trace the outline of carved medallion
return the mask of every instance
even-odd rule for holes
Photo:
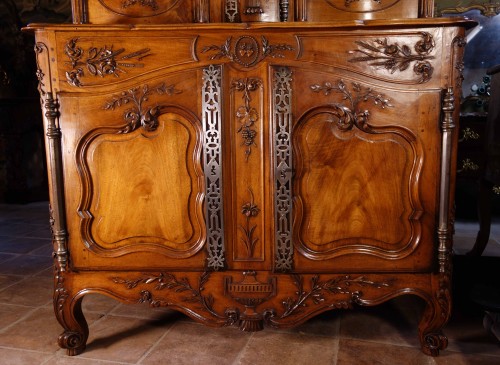
[[[115,96],[103,106],[105,110],[113,110],[124,105],[132,104],[132,107],[125,110],[123,117],[128,124],[118,132],[123,134],[132,132],[141,127],[150,132],[155,130],[158,126],[158,118],[161,106],[156,104],[148,106],[144,105],[150,95],[154,94],[161,95],[171,95],[181,93],[181,91],[176,89],[174,85],[167,85],[163,83],[151,88],[146,83],[142,88],[136,87],[123,92],[119,95]]]
[[[233,44],[232,37],[227,38],[225,43],[219,46],[215,45],[205,46],[201,52],[206,53],[212,51],[216,51],[218,52],[210,56],[211,60],[226,58],[245,67],[250,67],[255,65],[268,57],[275,58],[283,58],[286,56],[281,52],[288,51],[293,51],[294,49],[291,45],[285,44],[280,44],[274,45],[269,43],[268,39],[263,35],[260,42],[251,36],[240,36]]]
[[[358,129],[368,132],[372,131],[367,123],[369,114],[368,110],[361,111],[358,107],[360,103],[370,100],[377,106],[381,108],[391,107],[390,100],[380,93],[374,92],[371,88],[363,87],[358,82],[352,82],[352,92],[342,80],[338,80],[335,85],[329,82],[324,82],[323,85],[317,84],[309,86],[313,92],[322,93],[326,96],[332,93],[338,93],[342,95],[342,100],[348,101],[349,107],[341,104],[333,104],[332,108],[336,117],[336,122],[339,130],[344,131],[351,130],[355,125]]]
[[[150,48],[144,48],[130,53],[126,53],[124,48],[114,49],[113,45],[109,46],[106,45],[100,48],[95,47],[91,47],[86,51],[77,45],[78,38],[72,38],[65,45],[65,53],[70,60],[71,70],[66,72],[67,81],[71,86],[81,87],[83,85],[80,79],[85,75],[84,66],[90,75],[104,77],[111,75],[118,77],[120,73],[125,73],[125,68],[144,67],[144,63],[138,62],[151,55]]]
[[[387,38],[370,41],[358,41],[354,42],[359,46],[357,50],[348,51],[358,56],[348,60],[353,63],[364,62],[368,62],[368,65],[387,69],[391,74],[398,71],[402,72],[408,69],[413,63],[413,71],[419,78],[416,82],[421,83],[429,81],[432,76],[434,68],[428,60],[435,58],[429,54],[433,51],[435,44],[433,36],[426,32],[420,32],[421,39],[413,45],[413,52],[411,47],[405,44],[401,45],[398,42],[390,43]]]

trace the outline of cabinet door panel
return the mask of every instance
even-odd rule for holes
[[[412,229],[409,219],[412,213],[409,183],[415,158],[410,143],[402,137],[395,134],[371,134],[355,129],[348,131],[340,131],[331,113],[320,113],[304,121],[301,129],[295,130],[297,172],[298,176],[295,182],[297,221],[302,223],[296,226],[299,243],[303,251],[314,257],[327,258],[343,247],[347,248],[352,245],[369,245],[369,250],[386,250],[403,249]]]
[[[170,256],[178,257],[189,256],[198,250],[203,242],[200,238],[202,231],[202,218],[199,199],[201,194],[200,187],[197,182],[200,172],[193,163],[192,158],[196,143],[196,129],[184,117],[173,114],[163,114],[158,119],[159,127],[156,131],[149,133],[137,130],[130,134],[101,134],[94,139],[87,150],[83,163],[89,167],[93,196],[90,212],[93,218],[88,239],[95,242],[101,249],[112,252],[124,247],[143,243],[154,244],[166,249]]]
[[[303,68],[283,68],[275,72],[275,140],[275,204],[277,212],[275,225],[280,232],[276,237],[275,269],[303,271],[313,270],[317,271],[337,269],[347,271],[354,267],[358,270],[416,270],[428,270],[433,266],[429,254],[434,248],[437,181],[435,170],[439,163],[439,152],[435,147],[439,142],[439,110],[427,107],[418,101],[428,99],[437,104],[440,97],[439,92],[423,96],[416,91],[393,88],[343,72],[320,72]]]

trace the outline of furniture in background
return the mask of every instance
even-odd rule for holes
[[[194,0],[163,1],[73,0],[74,25],[32,24],[28,29],[35,33],[39,88],[42,99],[48,163],[55,271],[54,309],[63,330],[58,342],[71,356],[84,352],[89,330],[80,305],[86,293],[101,293],[125,302],[172,307],[205,324],[216,327],[234,325],[245,331],[294,326],[326,310],[376,305],[400,295],[415,294],[426,303],[418,331],[423,352],[435,356],[448,344],[441,330],[451,314],[450,285],[457,128],[465,29],[474,23],[458,19],[432,18],[433,1],[239,1],[209,2]]]
[[[460,128],[457,175],[459,182],[465,180],[474,180],[477,184],[477,207],[480,228],[474,245],[468,255],[481,255],[489,241],[492,215],[492,206],[495,201],[499,202],[500,188],[500,179],[492,175],[492,170],[497,163],[499,154],[495,149],[494,144],[498,145],[498,120],[496,108],[500,102],[494,94],[492,80],[493,74],[497,69],[496,65],[500,64],[500,40],[497,36],[500,32],[500,4],[496,1],[462,1],[447,8],[445,1],[439,2],[438,10],[440,15],[450,15],[457,14],[466,16],[477,21],[479,25],[468,34],[464,57],[464,66],[463,97],[461,105]],[[467,204],[462,200],[459,204]]]

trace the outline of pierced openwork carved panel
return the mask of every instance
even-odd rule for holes
[[[418,76],[418,82],[423,83],[429,81],[433,75],[434,68],[430,62],[434,57],[431,53],[435,46],[434,38],[428,32],[420,32],[420,40],[415,43],[412,47],[406,44],[400,45],[398,41],[390,41],[386,38],[382,39],[376,39],[372,41],[355,41],[359,48],[348,52],[356,56],[350,59],[349,62],[356,63],[366,63],[371,66],[383,68],[392,73],[405,71],[412,66],[414,74]]]
[[[211,45],[203,47],[201,52],[206,53],[216,51],[209,58],[212,60],[227,59],[244,67],[249,67],[253,66],[267,58],[285,58],[286,52],[290,52],[294,50],[294,47],[288,44],[273,44],[262,34],[260,41],[252,36],[245,35],[238,37],[234,43],[232,37],[228,37],[223,45]]]
[[[206,182],[206,213],[208,250],[207,264],[208,268],[215,270],[219,270],[225,267],[224,223],[222,185],[222,112],[221,103],[222,91],[221,87],[222,75],[222,66],[211,65],[203,69],[202,103],[203,121],[204,145],[203,158],[204,156],[204,170]]]
[[[274,183],[275,225],[275,243],[276,247],[275,262],[275,269],[278,271],[290,271],[293,266],[292,219],[292,153],[291,142],[292,120],[292,73],[290,69],[282,67],[274,69],[273,80],[273,138]]]

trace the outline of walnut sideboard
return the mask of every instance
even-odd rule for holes
[[[295,326],[326,310],[376,305],[400,295],[415,294],[427,303],[418,330],[423,352],[436,356],[448,343],[441,330],[451,314],[450,280],[457,127],[465,27],[472,25],[466,20],[430,19],[344,21],[334,23],[284,23],[152,25],[34,25],[39,84],[45,124],[55,265],[54,313],[64,329],[58,343],[73,356],[84,351],[89,331],[80,306],[86,293],[101,293],[125,302],[171,307],[211,327],[235,325],[245,331]]]

